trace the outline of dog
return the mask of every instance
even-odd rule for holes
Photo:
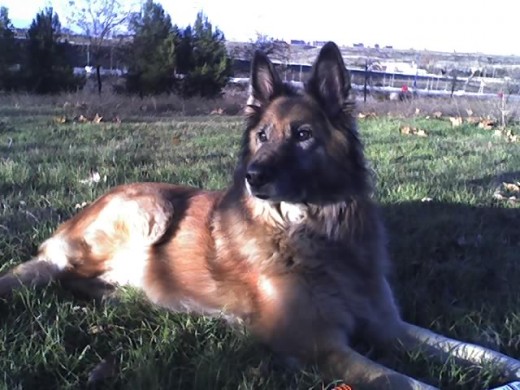
[[[359,339],[386,351],[422,350],[429,357],[444,361],[449,357],[461,364],[494,363],[507,380],[520,379],[520,362],[497,352],[475,345],[447,338],[403,321],[388,281],[389,264],[383,224],[373,197],[372,174],[366,163],[350,99],[350,77],[337,46],[330,41],[320,50],[307,83],[301,89],[283,82],[270,60],[259,51],[253,57],[250,84],[251,91],[245,112],[246,122],[241,144],[241,153],[230,187],[224,191],[209,191],[163,183],[136,183],[116,187],[64,223],[41,245],[35,258],[13,268],[0,277],[0,296],[7,296],[19,286],[37,287],[58,280],[76,290],[100,297],[110,294],[119,286],[130,286],[142,291],[152,303],[174,311],[223,316],[243,322],[260,341],[266,344],[277,354],[295,362],[316,364],[326,378],[343,380],[355,388],[392,389],[429,389],[433,387],[375,362],[351,347]]]

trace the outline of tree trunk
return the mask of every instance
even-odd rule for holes
[[[98,94],[101,94],[102,90],[102,82],[100,72],[101,65],[97,65],[96,67],[96,71],[98,87]]]

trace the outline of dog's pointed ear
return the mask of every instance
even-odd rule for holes
[[[251,94],[248,103],[249,107],[256,110],[268,104],[273,99],[282,93],[283,88],[283,84],[279,75],[275,69],[272,63],[264,53],[260,51],[256,51],[252,62],[250,82]]]
[[[328,42],[321,49],[316,61],[313,66],[312,73],[306,87],[308,92],[315,97],[329,116],[334,117],[338,115],[345,106],[351,86],[350,81],[350,74],[346,68],[338,46],[332,42]]]

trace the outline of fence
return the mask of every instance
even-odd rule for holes
[[[424,96],[441,96],[462,95],[470,97],[483,98],[495,97],[501,93],[513,95],[520,100],[520,81],[502,78],[480,77],[449,77],[442,75],[416,73],[416,74],[370,70],[366,67],[365,69],[353,68],[348,68],[352,78],[353,89],[363,92],[365,96],[370,93],[387,95],[400,92],[404,86],[412,93]],[[278,61],[272,61],[282,73],[285,81],[303,82],[313,67],[307,64],[283,63]],[[243,76],[231,80],[232,83],[246,83],[250,67],[250,61],[236,59],[234,63],[235,74]]]

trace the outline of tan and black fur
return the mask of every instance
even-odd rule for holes
[[[6,295],[20,285],[42,285],[57,279],[77,289],[101,295],[122,284],[141,289],[151,302],[172,310],[209,314],[220,314],[243,321],[257,337],[279,354],[302,363],[317,363],[325,375],[361,388],[388,389],[426,389],[431,387],[373,362],[350,347],[354,339],[360,339],[386,350],[406,350],[422,348],[431,356],[443,360],[451,355],[462,364],[495,361],[507,379],[520,378],[520,362],[488,349],[452,340],[406,323],[400,317],[387,277],[389,265],[384,232],[378,210],[371,197],[371,180],[348,99],[350,80],[337,46],[329,42],[321,51],[314,65],[312,74],[304,89],[298,90],[282,82],[270,61],[261,53],[256,53],[252,65],[251,94],[246,111],[247,124],[243,137],[241,155],[230,188],[222,192],[213,192],[167,184],[139,183],[116,187],[59,227],[54,235],[42,244],[35,258],[14,268],[0,278],[0,295]]]

